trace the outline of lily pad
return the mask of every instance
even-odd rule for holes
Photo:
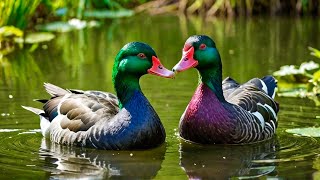
[[[121,10],[114,11],[106,10],[98,10],[86,11],[84,14],[85,17],[94,18],[114,18],[129,17],[134,15],[134,11],[125,9]]]
[[[67,32],[78,29],[82,29],[88,27],[96,27],[101,25],[98,22],[94,21],[89,21],[89,22],[77,19],[72,19],[67,22],[59,21],[37,26],[36,25],[36,29],[44,31],[55,32]]]
[[[290,133],[302,136],[313,137],[320,137],[320,128],[314,127],[309,127],[307,128],[301,128],[287,129],[286,132],[289,133]]]
[[[40,43],[43,42],[50,41],[55,38],[55,35],[49,32],[38,32],[34,33],[31,33],[26,35],[25,40],[24,42],[28,44]]]
[[[44,31],[55,32],[68,32],[76,28],[74,28],[74,27],[67,22],[58,21],[56,22],[49,23],[42,25],[40,25],[36,26],[36,29]]]

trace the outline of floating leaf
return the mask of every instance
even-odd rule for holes
[[[55,35],[49,32],[37,32],[35,33],[27,34],[24,41],[25,43],[30,44],[38,43],[43,42],[50,41],[55,38]]]
[[[315,137],[320,137],[320,128],[313,127],[309,127],[307,128],[301,128],[287,129],[286,132],[289,133],[290,133],[302,136]]]
[[[57,32],[68,32],[74,29],[74,27],[67,22],[58,21],[56,22],[49,23],[42,25],[40,25],[36,26],[36,29],[44,31]]]
[[[72,19],[67,22],[63,22],[61,21],[49,23],[44,25],[40,25],[36,26],[36,29],[44,31],[57,32],[68,32],[77,29],[82,29],[88,27],[96,27],[101,25],[96,21],[89,21],[89,22],[77,19]]]
[[[134,11],[125,9],[121,10],[114,11],[108,10],[98,10],[86,11],[84,14],[85,17],[94,18],[114,18],[129,17],[134,15]]]
[[[55,15],[59,16],[63,16],[67,14],[68,10],[68,8],[67,8],[63,7],[65,8],[60,8],[55,11]]]

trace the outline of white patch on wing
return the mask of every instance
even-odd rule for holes
[[[262,113],[260,113],[256,111],[256,112],[251,113],[258,118],[262,127],[262,129],[264,129],[265,123],[265,121],[262,115],[260,114]]]
[[[72,94],[66,94],[59,103],[57,109],[58,114],[51,122],[47,119],[41,116],[40,117],[40,123],[41,131],[43,136],[48,138],[49,136],[50,138],[50,132],[52,128],[49,128],[55,123],[53,122],[59,121],[59,125],[61,120],[64,115],[63,116],[60,112],[60,108],[62,103],[63,102]]]
[[[275,118],[275,121],[277,121],[277,116],[275,112],[272,107],[267,104],[263,105],[268,108],[272,113]]]
[[[274,134],[276,131],[276,126],[274,122],[272,120],[271,122],[274,130]]]
[[[48,136],[48,131],[47,131],[50,125],[50,121],[44,117],[42,116],[40,116],[40,125],[42,134],[44,137],[48,137],[47,134]]]
[[[276,89],[275,87],[272,97],[274,100],[275,97]]]
[[[269,122],[264,123],[272,129],[272,127]]]
[[[265,83],[264,82],[264,81],[260,80],[262,79],[259,79],[263,87],[262,88],[263,91],[267,94],[268,94],[268,89]]]
[[[71,94],[72,93],[69,93],[65,95],[64,96],[59,103],[57,108],[58,116],[61,115],[60,110],[60,108],[62,104]],[[55,119],[55,118],[54,117],[54,119]]]

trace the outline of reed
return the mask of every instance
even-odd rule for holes
[[[27,27],[28,23],[29,20],[35,11],[41,0],[1,0],[0,3],[0,27],[6,25],[12,25],[21,29],[25,29]]]

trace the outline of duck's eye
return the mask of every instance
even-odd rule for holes
[[[146,57],[147,56],[143,53],[139,53],[137,56],[142,59],[145,59]]]
[[[204,50],[206,48],[206,44],[201,44],[199,47],[200,50]]]

